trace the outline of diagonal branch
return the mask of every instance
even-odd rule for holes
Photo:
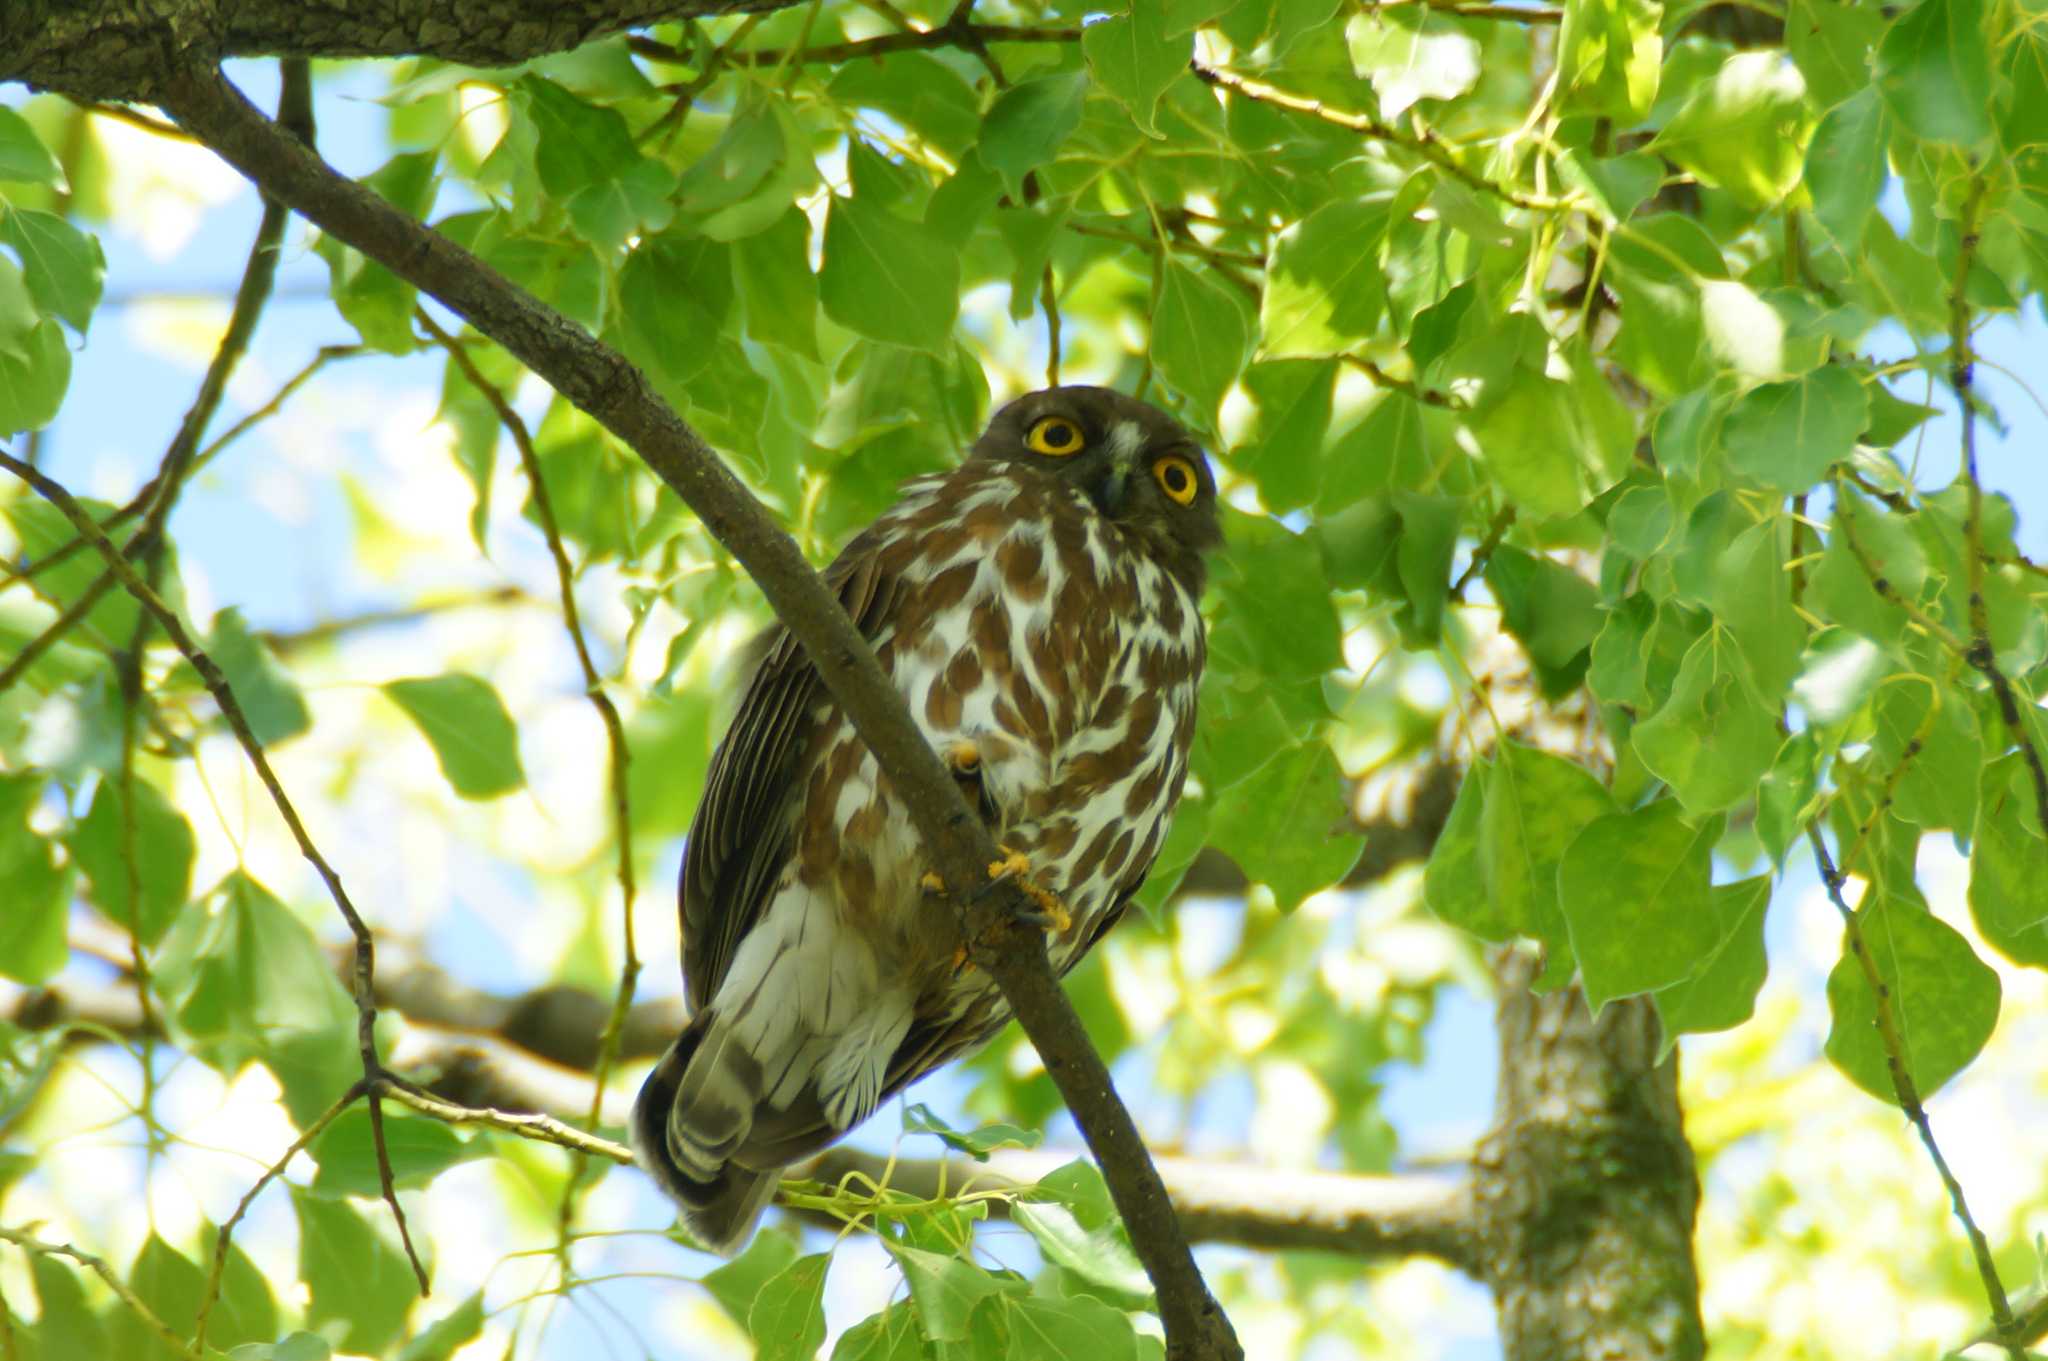
[[[925,740],[864,639],[789,537],[697,434],[656,395],[645,376],[611,348],[511,284],[475,257],[398,211],[365,187],[343,178],[254,109],[217,71],[185,69],[164,77],[161,103],[180,123],[263,188],[318,225],[437,298],[491,337],[632,448],[699,516],[706,527],[754,578],[903,798],[940,876],[952,885],[987,882],[987,867],[1000,859],[993,841]],[[1170,1358],[1239,1357],[1242,1349],[1196,1267],[1165,1190],[1103,1063],[1050,969],[1042,935],[1022,922],[1023,894],[1014,881],[996,882],[962,907],[971,957],[998,983],[1086,1135],[1158,1296]]]

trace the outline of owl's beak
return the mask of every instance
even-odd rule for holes
[[[1124,421],[1118,424],[1110,431],[1105,466],[1100,476],[1088,487],[1089,495],[1103,515],[1114,519],[1121,509],[1129,479],[1144,441],[1143,432],[1135,422]]]
[[[1128,478],[1128,468],[1125,460],[1113,458],[1103,472],[1101,476],[1088,486],[1088,494],[1104,517],[1115,518],[1121,507]]]

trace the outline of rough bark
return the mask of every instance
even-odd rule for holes
[[[1659,1021],[1647,998],[1611,1003],[1595,1019],[1577,987],[1540,994],[1530,991],[1538,962],[1530,950],[1509,950],[1496,960],[1500,1067],[1496,1125],[1474,1157],[1474,1188],[1482,1277],[1494,1292],[1504,1354],[1512,1361],[1687,1361],[1704,1352],[1692,1243],[1699,1188],[1692,1152],[1684,1136],[1676,1082],[1676,1056],[1656,1064]]]
[[[5,0],[0,5],[0,82],[21,81],[88,99],[157,102],[163,82],[180,70],[213,66],[226,58],[275,55],[329,58],[427,56],[474,66],[507,66],[652,22],[785,7],[794,0],[313,0],[298,4],[272,0]]]

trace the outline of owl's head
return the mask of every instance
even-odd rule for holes
[[[1201,447],[1177,421],[1151,404],[1110,389],[1091,386],[1062,386],[1026,394],[1000,409],[970,453],[972,459],[1024,464],[1079,489],[1105,518],[1142,537],[1200,587],[1200,555],[1222,545],[1215,481]]]

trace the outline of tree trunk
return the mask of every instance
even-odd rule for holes
[[[1496,957],[1500,1069],[1496,1126],[1477,1151],[1474,1170],[1482,1275],[1494,1292],[1504,1353],[1512,1361],[1690,1361],[1704,1352],[1692,1239],[1698,1200],[1698,1180],[1677,1097],[1675,1056],[1656,1064],[1659,1019],[1647,998],[1610,1003],[1596,1019],[1576,986],[1538,995],[1530,990],[1541,960],[1529,949],[1510,949]]]

